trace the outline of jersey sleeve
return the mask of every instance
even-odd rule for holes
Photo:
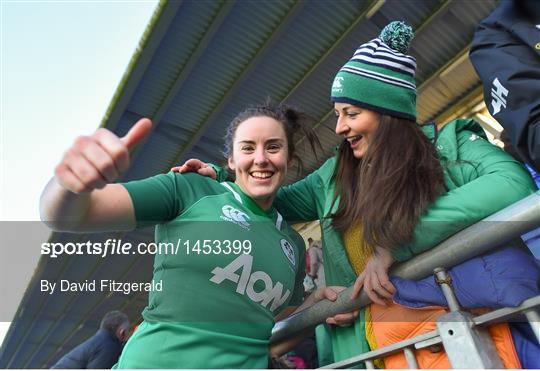
[[[335,164],[335,158],[330,158],[318,169],[305,178],[287,186],[283,187],[278,191],[275,203],[277,208],[287,221],[294,222],[304,222],[316,220],[324,217],[324,204],[327,197],[333,196],[328,194],[327,187],[330,180],[329,178],[333,172]]]
[[[290,301],[288,305],[291,306],[296,306],[300,305],[303,301],[304,291],[304,287],[303,282],[306,274],[305,269],[305,243],[301,235],[289,226],[291,237],[297,249],[298,253],[298,262],[299,262],[295,277],[294,290]]]
[[[211,163],[207,163],[216,173],[216,179],[218,182],[233,181],[231,174],[227,169],[226,167]]]
[[[122,184],[127,190],[132,200],[134,208],[137,227],[144,227],[161,223],[174,219],[178,215],[186,208],[187,208],[194,197],[194,191],[192,183],[187,179],[190,177],[182,175],[170,172],[171,173],[157,175],[146,179],[127,182]]]
[[[530,176],[523,165],[499,148],[479,137],[473,141],[474,133],[470,131],[462,131],[458,137],[458,162],[463,169],[462,174],[462,180],[464,184],[451,190],[438,198],[421,218],[415,229],[412,242],[394,250],[393,256],[398,261],[404,261],[409,259],[413,256],[429,249],[463,229],[520,200],[535,191],[536,187]]]

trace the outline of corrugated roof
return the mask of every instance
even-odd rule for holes
[[[312,0],[296,1],[202,1],[187,0],[163,3],[114,100],[103,125],[122,136],[141,117],[151,117],[155,123],[151,136],[135,154],[132,165],[124,180],[143,178],[162,172],[192,156],[216,162],[220,160],[225,127],[234,115],[248,105],[259,103],[269,97],[298,106],[318,121],[317,132],[326,151],[315,156],[302,149],[304,142],[299,144],[306,171],[314,170],[331,154],[331,148],[341,141],[334,133],[335,121],[329,101],[329,87],[336,72],[349,58],[357,46],[376,36],[382,27],[392,20],[401,19],[408,21],[418,30],[410,51],[418,60],[417,82],[419,87],[418,110],[420,121],[431,120],[478,86],[478,79],[466,58],[459,59],[466,51],[477,23],[494,9],[498,1],[490,0],[407,0],[387,0],[368,20],[364,15],[377,1],[327,1]],[[39,292],[38,281],[43,278],[81,280],[101,277],[120,280],[147,281],[151,278],[152,257],[135,255],[102,259],[77,256],[48,259],[43,257],[23,299],[0,354],[0,368],[50,367],[62,354],[93,334],[103,314],[112,309],[124,310],[133,320],[140,320],[140,313],[147,300],[145,294],[83,295],[64,296],[46,295]],[[53,233],[51,241],[121,238],[125,241],[150,241],[154,238],[151,229],[124,234],[76,235]],[[298,176],[292,172],[286,181],[294,181]]]

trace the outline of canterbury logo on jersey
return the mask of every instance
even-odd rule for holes
[[[251,218],[245,213],[229,205],[222,206],[222,214],[220,217],[221,219],[232,222],[246,229],[249,229],[250,225],[248,221]]]
[[[253,257],[250,255],[241,255],[225,267],[217,267],[212,270],[213,275],[210,279],[210,281],[220,285],[225,279],[237,284],[236,292],[242,295],[247,295],[253,301],[259,303],[265,308],[271,302],[270,310],[274,311],[284,303],[290,295],[289,289],[283,295],[283,284],[278,282],[274,285],[270,276],[266,273],[261,271],[252,272],[252,267]],[[261,292],[255,291],[255,282],[262,281],[264,288]],[[238,274],[235,272],[242,270]]]

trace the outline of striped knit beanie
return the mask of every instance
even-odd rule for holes
[[[416,67],[415,58],[405,54],[414,35],[411,27],[403,22],[395,21],[386,26],[382,31],[379,37],[360,46],[349,61],[341,68],[335,77],[331,91],[331,102],[347,103],[392,116],[416,121],[416,87],[414,78]]]

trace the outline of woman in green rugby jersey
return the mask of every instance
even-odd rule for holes
[[[219,183],[209,178],[194,174],[169,173],[123,184],[112,184],[129,166],[129,150],[147,136],[151,128],[150,120],[141,118],[123,139],[104,129],[99,129],[91,136],[78,138],[62,159],[41,198],[41,218],[54,230],[76,232],[130,230],[141,226],[156,225],[156,242],[170,244],[181,248],[155,256],[153,282],[161,283],[162,291],[151,291],[148,304],[143,313],[144,321],[126,345],[116,367],[124,368],[266,368],[267,362],[268,342],[275,319],[292,312],[302,302],[304,270],[304,244],[300,236],[290,228],[272,205],[277,191],[282,184],[295,154],[295,135],[306,134],[313,146],[316,139],[300,113],[286,107],[265,105],[248,109],[237,116],[231,123],[226,136],[229,168],[236,173],[236,181]],[[324,290],[305,302],[303,307],[324,296],[335,299],[334,291]]]

